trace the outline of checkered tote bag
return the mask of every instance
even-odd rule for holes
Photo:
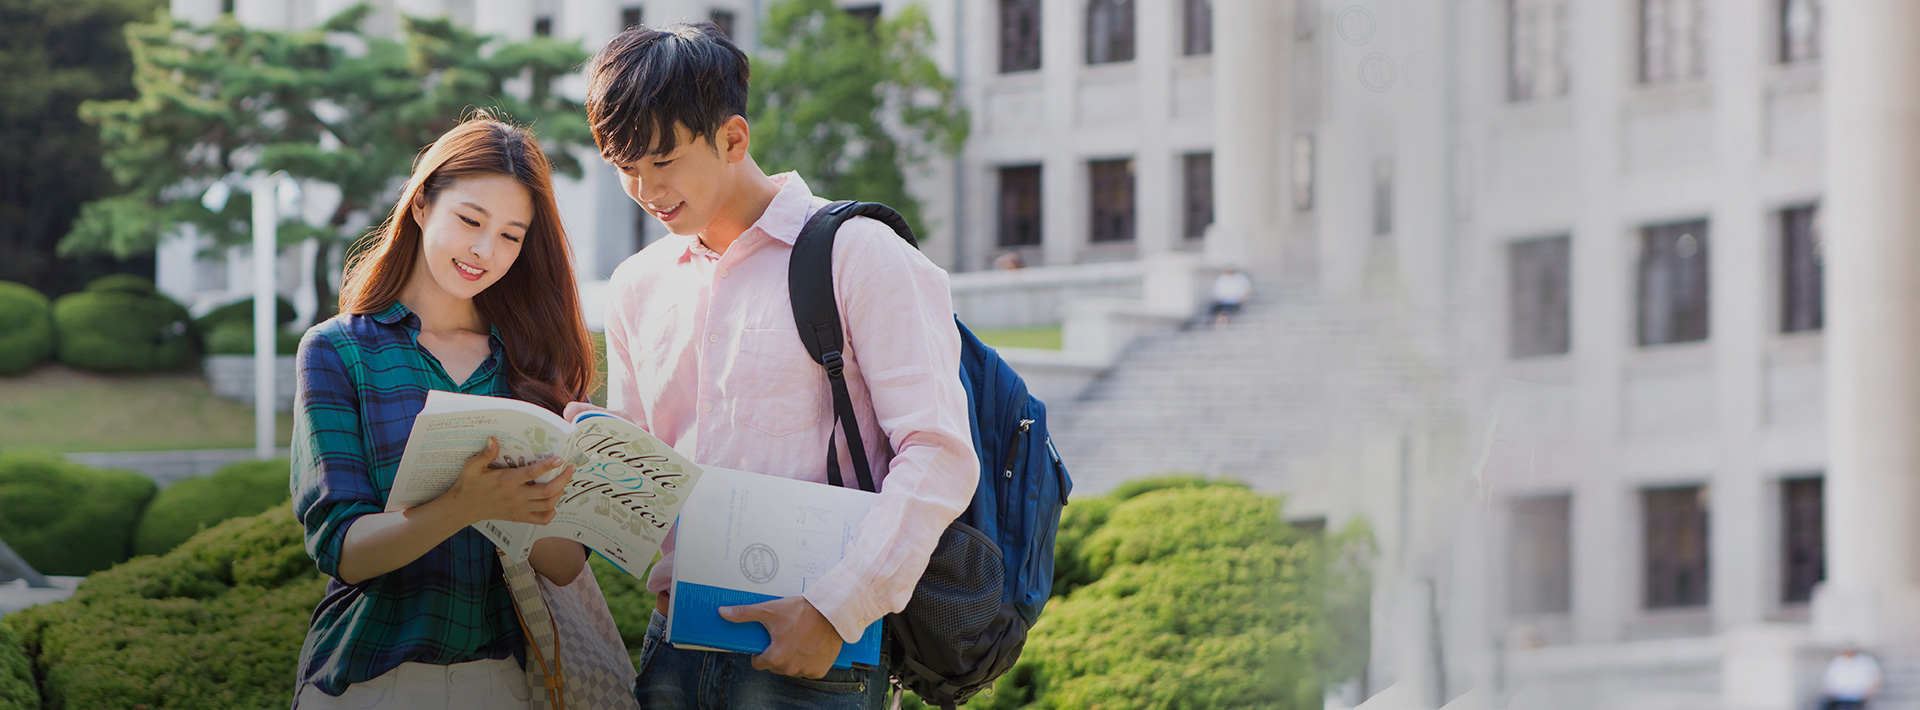
[[[570,585],[561,586],[535,573],[527,562],[514,562],[502,557],[501,561],[528,644],[526,668],[533,710],[640,710],[632,691],[635,671],[589,564]]]

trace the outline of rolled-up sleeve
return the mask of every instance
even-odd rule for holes
[[[851,354],[868,389],[877,423],[894,452],[878,496],[847,555],[804,594],[847,642],[857,641],[868,625],[886,615],[904,609],[943,531],[969,504],[978,482],[979,463],[972,447],[967,397],[959,378],[960,340],[954,321],[947,274],[878,222],[862,219],[847,223],[836,239],[834,262],[836,290]]]
[[[359,408],[359,397],[342,356],[326,337],[310,330],[298,349],[295,415],[290,483],[295,516],[305,528],[305,547],[323,573],[338,578],[342,544],[348,527],[360,516],[382,511],[380,496],[370,476]]]

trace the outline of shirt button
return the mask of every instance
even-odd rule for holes
[[[728,270],[723,268],[718,271],[718,276],[723,279],[727,278],[729,274]]]
[[[717,343],[719,340],[719,336],[716,334],[710,334],[708,339],[710,343]]]
[[[703,403],[702,408],[703,412],[707,413],[711,413],[713,406],[711,402]]]

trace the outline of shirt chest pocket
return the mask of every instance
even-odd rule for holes
[[[739,355],[727,383],[737,422],[771,436],[785,436],[816,427],[828,406],[825,370],[808,356],[796,332],[790,329],[742,330]]]

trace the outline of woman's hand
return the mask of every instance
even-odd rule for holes
[[[468,525],[484,520],[498,520],[542,524],[550,522],[555,517],[555,507],[574,473],[574,466],[568,465],[554,476],[554,470],[562,468],[559,457],[549,457],[524,467],[495,469],[489,467],[498,455],[499,446],[496,440],[490,438],[482,450],[465,462],[460,478],[441,498],[456,514],[456,518]]]

